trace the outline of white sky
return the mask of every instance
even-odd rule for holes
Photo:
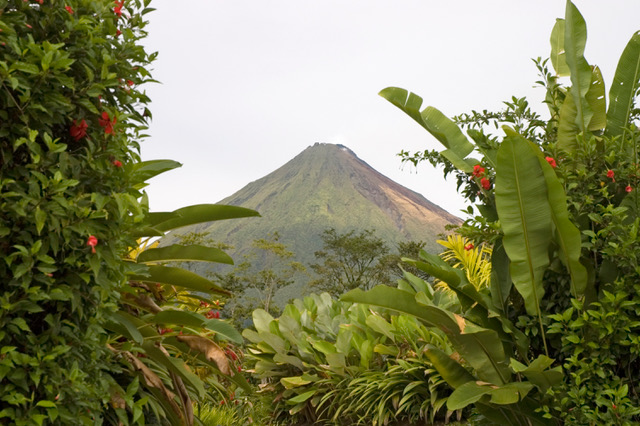
[[[532,104],[539,104],[544,92],[533,87],[538,74],[531,58],[549,56],[549,35],[557,17],[564,17],[564,0],[439,0],[193,0],[183,1],[155,0],[152,4],[157,10],[149,16],[148,51],[160,51],[152,75],[163,84],[146,86],[154,118],[141,154],[145,160],[167,158],[183,162],[183,167],[153,179],[148,189],[152,211],[172,210],[191,204],[214,203],[273,171],[315,142],[343,143],[375,169],[458,216],[465,205],[455,190],[455,181],[445,182],[440,171],[425,163],[416,170],[408,165],[403,168],[396,154],[403,149],[413,151],[442,147],[412,119],[376,94],[387,85],[411,90],[425,99],[424,106],[433,105],[449,116],[476,109],[499,109],[503,100],[527,95]],[[633,33],[640,29],[640,0],[575,0],[588,25],[587,62],[601,66],[608,90],[619,56]]]

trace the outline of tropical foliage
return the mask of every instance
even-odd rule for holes
[[[443,407],[450,391],[425,354],[428,348],[436,348],[450,356],[452,352],[442,332],[427,329],[410,315],[391,315],[384,310],[371,310],[368,306],[337,301],[327,294],[309,296],[286,306],[281,316],[275,319],[263,310],[256,310],[253,315],[255,330],[247,329],[242,333],[249,342],[247,357],[254,360],[253,375],[262,380],[260,393],[269,395],[274,404],[272,421],[282,421],[287,424],[355,424],[380,425],[401,421],[416,422],[443,419],[452,415]]]
[[[565,19],[558,20],[551,36],[553,73],[547,70],[547,61],[538,61],[551,118],[545,121],[531,111],[525,99],[513,99],[501,113],[473,112],[450,120],[434,107],[421,108],[422,98],[399,88],[386,88],[380,94],[415,120],[447,148],[441,152],[401,153],[410,162],[426,160],[445,166],[445,172],[457,173],[462,193],[476,205],[479,214],[460,227],[460,234],[492,246],[490,284],[478,289],[465,273],[424,252],[412,264],[446,283],[457,295],[457,305],[445,307],[425,291],[413,292],[381,286],[366,292],[355,290],[342,297],[346,301],[368,303],[415,315],[426,324],[444,331],[460,359],[453,359],[433,351],[430,358],[440,375],[454,390],[447,402],[449,410],[473,405],[476,411],[494,422],[509,424],[628,424],[640,421],[640,399],[636,391],[638,360],[634,342],[638,341],[638,255],[636,236],[640,225],[638,188],[638,110],[634,107],[640,84],[640,33],[634,34],[620,58],[606,108],[605,87],[598,67],[590,66],[584,57],[586,25],[577,8],[568,0]],[[504,136],[492,134],[492,126],[504,130]]]

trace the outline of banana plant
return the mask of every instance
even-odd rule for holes
[[[124,368],[138,375],[121,376],[121,380],[137,378],[113,390],[112,405],[119,419],[126,423],[127,411],[135,406],[137,398],[148,401],[146,413],[140,413],[132,420],[142,425],[146,420],[144,414],[155,417],[158,421],[174,425],[192,425],[194,421],[193,405],[209,393],[227,393],[225,382],[248,388],[246,381],[236,370],[238,361],[234,346],[243,344],[241,334],[219,316],[220,300],[230,293],[215,283],[190,271],[166,264],[170,262],[201,261],[232,264],[232,259],[220,249],[196,245],[173,245],[159,248],[157,238],[176,228],[199,223],[225,219],[258,216],[257,212],[239,207],[220,205],[194,205],[168,213],[148,213],[144,224],[135,232],[140,244],[130,250],[128,258],[130,269],[129,282],[121,289],[120,308],[111,318],[106,327],[113,333],[108,346],[122,363]],[[147,179],[180,165],[166,159],[137,163],[132,174],[142,188]]]

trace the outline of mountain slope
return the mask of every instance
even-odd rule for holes
[[[440,250],[434,240],[447,224],[460,223],[460,219],[437,206],[421,195],[402,186],[376,171],[347,148],[341,145],[316,143],[270,174],[250,184],[219,203],[241,206],[258,210],[262,217],[226,221],[204,224],[184,229],[180,233],[191,231],[206,232],[215,240],[233,245],[236,249],[228,251],[236,260],[248,248],[254,239],[263,238],[269,233],[276,231],[280,234],[280,240],[294,252],[298,260],[304,263],[314,262],[314,252],[323,247],[319,235],[326,229],[332,227],[341,232],[353,229],[375,229],[378,236],[389,242],[393,252],[394,243],[405,240],[421,240],[427,243],[427,250],[434,252]]]

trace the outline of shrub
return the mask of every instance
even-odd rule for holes
[[[130,182],[131,167],[138,159],[138,144],[145,128],[147,96],[137,88],[150,77],[145,67],[153,58],[138,43],[143,38],[148,1],[130,0],[125,7],[108,0],[56,2],[0,0],[0,186],[0,276],[4,277],[0,289],[0,416],[16,424],[69,423],[93,423],[110,397],[111,374],[119,369],[106,346],[108,334],[103,328],[104,319],[117,309],[117,288],[125,282],[126,267],[120,256],[136,242],[127,232],[144,218],[145,207],[137,201],[142,194]]]

